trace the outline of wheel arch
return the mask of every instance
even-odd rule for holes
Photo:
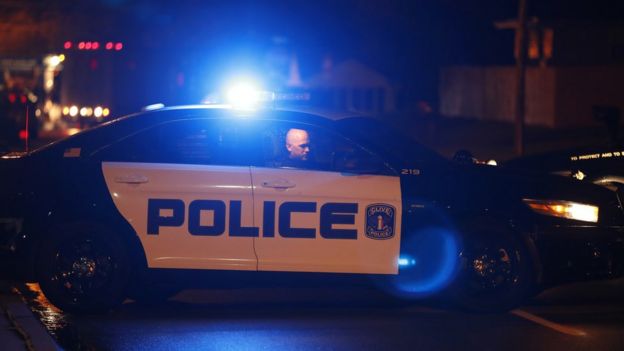
[[[492,243],[492,239],[496,240],[497,235],[504,235],[508,238],[503,240],[499,243],[508,247],[516,247],[520,265],[516,267],[522,267],[522,257],[526,257],[525,262],[525,268],[520,268],[517,272],[519,280],[510,287],[498,298],[485,298],[489,293],[481,297],[470,297],[472,293],[462,291],[463,283],[468,275],[458,281],[458,285],[451,286],[448,292],[457,306],[468,311],[477,312],[492,312],[505,311],[516,306],[537,293],[540,289],[543,273],[542,264],[535,243],[533,231],[529,230],[533,226],[528,222],[521,222],[519,226],[514,219],[481,214],[476,216],[464,216],[458,225],[462,240],[475,240],[472,244],[462,244],[461,253],[463,257],[463,250],[467,248],[468,252],[467,258],[471,257],[470,253],[474,248],[473,243],[486,249],[490,244],[483,245],[478,243]],[[467,267],[463,267],[461,271],[466,272]],[[468,262],[472,262],[469,258]]]
[[[46,237],[50,235],[55,235],[55,232],[69,226],[73,227],[80,226],[93,226],[101,229],[105,229],[112,233],[119,236],[120,238],[128,248],[131,256],[133,269],[138,271],[147,268],[147,261],[143,245],[135,232],[128,222],[123,219],[104,218],[103,216],[86,217],[69,215],[61,211],[49,211],[45,221],[38,221],[34,218],[26,219],[24,222],[23,232],[28,234],[23,235],[25,242],[22,249],[27,252],[26,256],[27,260],[26,264],[28,268],[26,276],[28,280],[36,280],[37,276],[36,266],[37,258]]]

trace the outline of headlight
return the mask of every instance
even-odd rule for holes
[[[599,208],[596,206],[572,202],[555,200],[546,200],[524,199],[522,200],[534,211],[541,214],[546,215],[582,221],[596,223],[598,220]]]

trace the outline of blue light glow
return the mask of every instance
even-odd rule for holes
[[[255,107],[258,102],[258,89],[253,85],[249,83],[239,83],[234,85],[228,90],[227,97],[227,102],[233,106],[238,108],[242,108],[246,109]]]
[[[398,263],[399,267],[407,268],[407,267],[411,266],[415,266],[417,262],[416,259],[408,256],[402,256],[398,259]]]
[[[410,233],[403,238],[404,242],[401,249],[402,255],[398,258],[399,274],[391,279],[390,284],[391,293],[407,298],[428,296],[445,288],[453,279],[458,268],[459,246],[456,233],[451,230],[440,228],[430,228],[414,233]]]
[[[160,109],[165,107],[165,105],[161,103],[154,103],[156,104],[151,104],[143,107],[142,110],[143,111],[151,111]]]
[[[252,110],[258,107],[262,103],[270,102],[274,99],[273,93],[262,90],[259,84],[255,83],[252,79],[241,79],[229,85],[225,95],[226,103],[237,109]]]

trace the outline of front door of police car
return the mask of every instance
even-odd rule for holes
[[[375,156],[331,131],[304,124],[275,123],[264,130],[263,147],[265,158],[265,167],[252,167],[255,222],[261,233],[255,243],[259,270],[268,271],[330,272],[355,273],[396,274],[400,243],[401,199],[399,178],[392,175],[382,162],[374,162]],[[371,164],[380,165],[378,169],[367,169]],[[340,172],[343,167],[350,167],[351,172]]]
[[[245,126],[221,123],[214,120],[198,119],[165,123],[142,132],[112,146],[108,154],[113,156],[103,157],[102,169],[108,189],[117,208],[135,230],[144,248],[149,268],[223,269],[228,270],[256,270],[257,262],[253,247],[253,205],[249,165],[253,156],[253,135],[245,135]]]

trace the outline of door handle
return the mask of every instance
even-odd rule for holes
[[[149,178],[145,176],[141,175],[121,175],[123,176],[118,176],[114,178],[115,182],[119,183],[136,184],[147,183],[149,180]]]
[[[261,183],[262,187],[280,189],[284,189],[293,188],[297,185],[287,180],[281,179],[280,180],[270,181],[264,181]]]

